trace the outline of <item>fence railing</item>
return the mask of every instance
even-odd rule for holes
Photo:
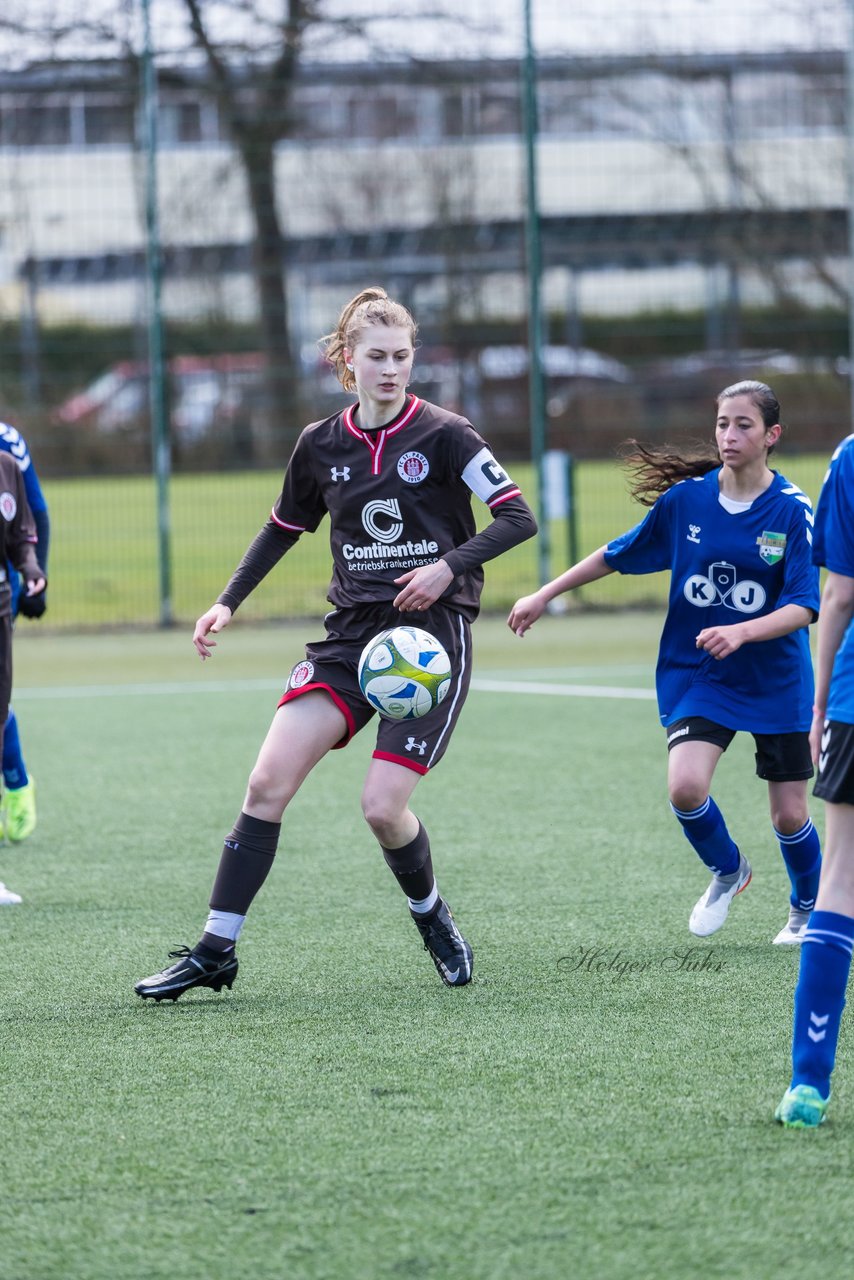
[[[52,524],[50,581],[44,626],[71,629],[157,625],[160,617],[156,485],[150,477],[51,479],[44,483]],[[169,507],[174,619],[188,625],[213,601],[268,514],[281,486],[281,472],[264,471],[232,474],[178,475],[171,482]],[[331,564],[325,523],[314,535],[305,536],[240,608],[242,616],[260,621],[281,618],[319,618],[327,611],[326,596]],[[643,511],[627,494],[624,472],[614,461],[581,461],[574,466],[578,557],[582,557],[641,519]],[[487,565],[483,609],[498,614],[537,585],[537,547],[533,540]],[[591,607],[612,607],[664,602],[668,578],[661,574],[641,578],[613,575],[578,592],[573,603]],[[827,463],[827,454],[782,456],[775,464],[815,501]],[[555,575],[569,563],[569,532],[565,519],[550,522],[551,570]],[[531,503],[536,506],[532,466],[518,463],[509,468]],[[475,502],[478,521],[488,523],[489,514]]]

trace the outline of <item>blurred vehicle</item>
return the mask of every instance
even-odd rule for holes
[[[191,445],[217,429],[232,423],[260,385],[264,358],[256,352],[203,356],[177,356],[167,362],[170,420],[177,443]],[[149,381],[147,364],[139,361],[121,361],[114,365],[85,389],[64,401],[56,410],[55,419],[70,426],[87,426],[108,434],[136,427],[148,414]]]

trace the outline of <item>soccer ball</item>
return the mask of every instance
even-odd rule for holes
[[[439,641],[425,630],[410,625],[400,625],[377,634],[364,648],[359,661],[358,675],[361,692],[368,702],[383,716],[392,720],[418,719],[440,704],[447,695],[451,681],[451,664],[447,652]]]

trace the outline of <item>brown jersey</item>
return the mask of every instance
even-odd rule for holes
[[[8,453],[0,451],[0,617],[8,616],[11,611],[11,587],[7,579],[6,566],[8,561],[26,577],[33,579],[41,575],[35,552],[37,538],[35,523],[27,501],[22,474],[15,459]]]
[[[471,619],[477,615],[483,582],[481,564],[533,535],[537,525],[517,486],[498,464],[484,440],[466,419],[409,395],[398,417],[377,430],[367,431],[357,426],[356,405],[305,428],[296,445],[270,518],[219,599],[233,610],[303,532],[314,532],[328,512],[333,573],[327,599],[339,609],[392,600],[401,588],[394,582],[402,573],[444,559],[455,574],[441,601]],[[496,519],[478,535],[471,503],[472,493],[485,502]]]

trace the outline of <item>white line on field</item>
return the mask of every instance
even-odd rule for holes
[[[652,689],[614,686],[495,680],[484,678],[472,678],[471,688],[478,691],[555,696],[578,697],[617,698],[650,700],[656,698]]]
[[[285,679],[264,678],[225,681],[185,682],[165,682],[134,684],[90,685],[21,688],[14,690],[13,701],[102,698],[137,696],[155,696],[230,693],[258,691],[283,691]],[[631,687],[600,685],[566,684],[555,682],[500,680],[474,676],[471,683],[472,691],[541,696],[611,698],[650,700],[656,696],[651,689]]]

